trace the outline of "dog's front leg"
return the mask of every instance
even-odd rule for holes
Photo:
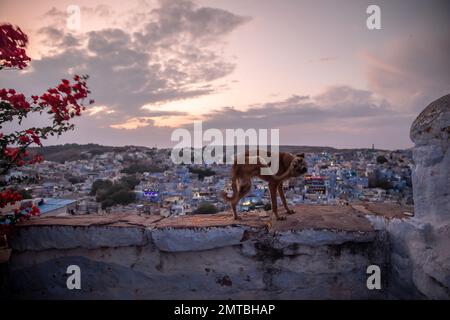
[[[285,217],[281,217],[278,215],[277,206],[277,185],[275,184],[270,183],[269,185],[269,189],[271,197],[271,201],[272,209],[274,215],[277,221],[278,220],[284,220],[287,218]]]
[[[295,212],[295,210],[293,210],[288,207],[284,192],[283,188],[283,184],[281,182],[278,186],[278,192],[279,194],[284,207],[285,208],[287,213],[290,214],[296,213]]]

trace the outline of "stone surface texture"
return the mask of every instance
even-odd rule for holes
[[[273,221],[265,211],[242,214],[242,220],[234,221],[230,212],[212,215],[190,216],[163,219],[153,216],[126,215],[61,217],[45,217],[33,218],[19,227],[12,243],[13,252],[9,264],[9,291],[12,298],[113,299],[241,299],[324,298],[347,299],[374,299],[388,296],[387,277],[382,277],[383,285],[382,290],[368,290],[366,284],[368,266],[374,264],[380,266],[383,276],[388,274],[389,256],[385,230],[375,230],[364,213],[350,206],[301,205],[296,208],[296,213],[288,216],[285,221]],[[66,271],[69,265],[77,265],[81,268],[82,290],[68,290],[66,284],[67,276]]]
[[[413,285],[424,295],[429,298],[450,298],[450,157],[449,149],[450,141],[450,95],[446,95],[428,105],[412,124],[410,136],[415,144],[413,151],[413,157],[415,164],[412,177],[415,207],[415,218],[405,223],[397,224],[389,227],[393,245],[393,266],[399,273],[403,273],[407,282]],[[409,274],[406,269],[411,269]]]

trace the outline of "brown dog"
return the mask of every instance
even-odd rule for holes
[[[283,189],[283,181],[293,177],[299,176],[307,172],[307,166],[304,158],[304,154],[293,155],[289,153],[281,152],[278,154],[279,158],[279,168],[277,173],[273,175],[261,175],[261,168],[271,166],[258,158],[257,164],[250,164],[248,151],[245,154],[245,164],[239,164],[235,161],[232,168],[231,175],[233,195],[230,198],[225,192],[221,193],[225,201],[230,202],[233,212],[234,219],[239,219],[236,211],[236,207],[238,203],[251,189],[252,184],[251,179],[254,177],[258,177],[269,183],[269,189],[271,197],[272,210],[274,215],[277,220],[283,220],[286,218],[278,216],[277,205],[277,191],[288,214],[294,213],[294,211],[288,208]],[[270,151],[266,156],[271,157]]]

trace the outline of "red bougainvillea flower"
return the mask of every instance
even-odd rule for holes
[[[17,94],[14,89],[6,89],[2,88],[4,89],[0,89],[0,99],[4,101],[9,103],[13,109],[24,111],[29,111],[30,109],[30,104],[26,99],[26,97],[22,94]]]
[[[16,202],[22,200],[22,196],[17,192],[9,189],[1,191],[0,192],[0,208],[4,208],[7,204],[11,204],[14,205],[15,203]]]
[[[33,205],[30,212],[28,213],[33,216],[38,216],[40,213],[40,211],[38,207]]]
[[[4,151],[4,155],[8,157],[13,158],[17,157],[18,154],[20,150],[18,149],[20,148],[5,148]]]
[[[79,116],[84,108],[84,105],[79,101],[86,98],[90,92],[88,89],[86,81],[87,77],[82,77],[75,75],[73,79],[75,81],[72,85],[68,79],[62,79],[61,83],[55,88],[51,88],[45,93],[35,100],[42,108],[49,108],[49,113],[54,115],[54,120],[58,123],[69,120],[75,116]],[[88,103],[92,104],[93,100]]]
[[[13,209],[13,211],[9,214],[4,215],[0,215],[0,234],[4,234],[8,235],[11,229],[7,227],[11,227],[18,223],[23,221],[33,216],[40,216],[40,211],[38,207],[34,205],[32,205],[27,208],[22,210],[18,208]],[[14,205],[18,201],[22,200],[22,196],[14,190],[8,189],[6,190],[0,191],[0,208],[3,208],[7,205]]]
[[[23,152],[22,153],[20,148],[16,148],[6,147],[3,151],[3,155],[4,155],[3,159],[7,158],[9,162],[19,167],[24,165],[28,162],[26,162],[21,158],[27,155]]]
[[[28,134],[30,136],[34,143],[40,146],[42,146],[41,142],[39,137],[33,129],[29,129],[25,131],[27,135]],[[30,141],[29,138],[28,140]]]
[[[22,31],[19,27],[15,27],[10,24],[4,24],[0,26],[0,68],[7,67],[23,69],[31,59],[27,55],[25,49],[28,42],[28,37]]]
[[[22,144],[26,144],[30,142],[31,141],[29,137],[25,135],[19,137],[19,142]]]
[[[42,155],[34,155],[34,156],[30,161],[29,159],[28,164],[33,164],[42,162],[44,159]]]
[[[19,144],[26,145],[31,143],[31,141],[40,146],[42,145],[39,137],[33,129],[27,129],[23,135],[19,136]]]

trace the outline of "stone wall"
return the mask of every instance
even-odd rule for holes
[[[390,247],[390,261],[389,270],[390,294],[394,297],[421,299],[450,299],[450,177],[449,173],[450,163],[450,153],[448,152],[450,141],[450,95],[446,95],[431,103],[413,122],[410,133],[411,140],[416,144],[413,150],[414,167],[412,173],[415,212],[414,217],[405,219],[381,219],[372,216],[368,217],[375,229],[385,231],[388,236]]]
[[[449,150],[450,140],[450,95],[446,95],[433,102],[417,117],[411,128],[410,136],[415,145],[413,152],[413,157],[415,164],[412,177],[415,208],[415,217],[409,221],[397,224],[389,229],[393,244],[392,257],[393,268],[403,275],[405,285],[413,285],[420,293],[429,298],[435,298],[450,299],[450,170],[450,154]]]
[[[375,264],[379,266],[383,275],[388,274],[389,252],[385,231],[374,230],[366,218],[351,207],[315,206],[299,206],[296,211],[302,211],[308,218],[299,213],[278,224],[272,224],[265,214],[248,214],[237,225],[231,218],[231,214],[165,219],[157,221],[143,217],[123,216],[114,217],[40,218],[20,227],[14,239],[9,271],[9,290],[11,298],[76,299],[109,298],[118,299],[329,299],[371,299],[388,297],[387,278],[383,276],[382,290],[368,290],[366,284],[366,267]],[[81,268],[82,290],[68,290],[66,284],[66,268],[70,265],[77,265]]]

